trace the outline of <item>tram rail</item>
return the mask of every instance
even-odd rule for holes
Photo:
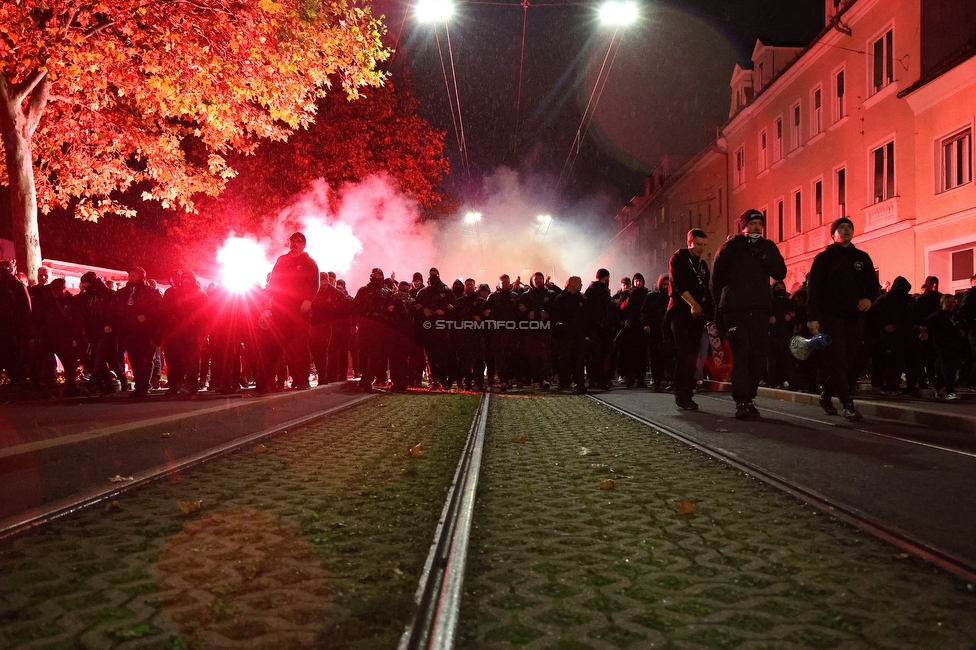
[[[115,483],[108,487],[90,490],[69,498],[55,501],[24,513],[3,524],[0,528],[0,540],[18,535],[44,523],[49,522],[79,510],[114,498],[122,494],[199,465],[219,459],[293,429],[362,403],[376,395],[364,395],[336,406],[320,410],[201,451],[170,464],[159,466],[134,474],[131,479]]]
[[[916,555],[943,569],[971,582],[976,581],[976,567],[969,561],[897,527],[889,525],[861,511],[750,462],[737,458],[718,448],[694,439],[669,426],[649,419],[608,402],[595,395],[589,395],[591,399],[611,410],[641,423],[655,431],[677,440],[805,502],[818,510],[844,521],[901,549]],[[867,431],[862,432],[936,449],[943,452],[974,456],[969,452]],[[783,412],[776,412],[780,415],[797,419],[809,419]]]

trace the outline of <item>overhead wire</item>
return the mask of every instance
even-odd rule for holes
[[[520,109],[524,66],[527,20],[527,11],[530,5],[529,0],[523,0],[522,4],[523,12],[523,21],[521,39],[521,45],[518,82],[514,139],[513,153],[517,158],[519,143]]]
[[[463,165],[465,169],[469,184],[471,183],[471,174],[465,135],[457,82],[456,70],[450,36],[449,27],[445,21],[445,27],[452,73],[457,111],[458,124],[460,128],[460,139],[462,154]]]
[[[448,79],[438,33],[435,28],[435,37],[444,79],[446,91],[450,107],[451,115],[458,147],[462,155],[462,166],[463,164],[463,146],[455,110],[453,97],[451,93],[449,80]]]
[[[612,37],[598,74],[597,79],[591,92],[584,110],[583,115],[572,144],[568,155],[561,172],[554,193],[561,186],[563,182],[571,172],[575,163],[575,159],[579,152],[582,142],[583,131],[590,113],[591,105],[595,113],[594,99],[601,85],[613,47],[616,41],[619,28],[616,28]]]

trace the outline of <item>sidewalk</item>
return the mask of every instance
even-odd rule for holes
[[[873,393],[869,390],[861,389],[854,396],[857,407],[863,416],[889,420],[920,426],[969,434],[964,440],[976,441],[976,395],[971,391],[959,390],[960,400],[951,402],[935,398],[912,398],[905,396],[887,396]],[[789,390],[760,387],[757,396],[808,405],[819,406],[819,395]],[[708,382],[704,384],[705,391],[718,392],[731,392],[731,384],[727,382]]]
[[[175,400],[156,394],[140,401],[123,396],[99,399],[43,400],[5,404],[0,425],[0,494],[0,531],[28,512],[96,489],[104,489],[111,476],[129,477],[154,468],[172,466],[190,456],[260,431],[280,426],[310,413],[337,406],[362,396],[341,383],[308,390],[261,396],[248,393],[232,398],[203,395],[195,399]]]

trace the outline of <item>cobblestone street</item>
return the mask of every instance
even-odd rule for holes
[[[407,621],[423,563],[477,403],[476,396],[418,395],[407,397],[382,396],[271,440],[263,447],[221,459],[47,524],[0,546],[0,648],[221,648],[394,647]],[[413,458],[407,452],[419,443],[425,455]]]
[[[976,596],[972,586],[677,442],[582,397],[501,397],[492,400],[462,611],[460,648],[593,648],[946,648],[968,650],[976,646]]]

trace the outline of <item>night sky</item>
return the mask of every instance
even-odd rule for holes
[[[400,43],[391,67],[394,77],[410,76],[422,106],[422,114],[446,134],[446,150],[453,167],[444,187],[473,206],[483,198],[482,177],[503,165],[538,179],[537,185],[552,194],[553,210],[570,209],[572,205],[598,194],[612,214],[639,191],[642,179],[667,152],[693,156],[728,118],[731,73],[735,62],[748,62],[756,37],[777,44],[807,44],[823,27],[824,0],[674,0],[670,2],[640,3],[640,21],[618,32],[619,49],[593,120],[581,144],[571,175],[560,185],[557,179],[565,166],[586,105],[609,46],[614,29],[600,24],[596,16],[597,5],[555,1],[547,5],[529,5],[521,103],[516,111],[523,12],[521,4],[458,3],[449,26],[472,179],[470,183],[461,163],[432,24],[419,24],[413,15],[416,0],[377,0],[373,12],[386,15],[390,44]],[[438,29],[449,76],[450,66],[443,24]]]

